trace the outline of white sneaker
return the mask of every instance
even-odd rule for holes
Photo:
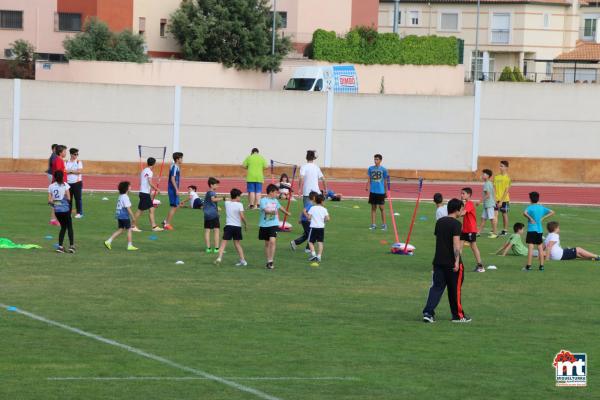
[[[297,247],[297,245],[296,245],[294,240],[293,239],[290,243],[290,246],[291,250],[295,251]]]
[[[240,260],[239,262],[234,265],[236,266],[246,266],[249,264],[244,260]]]
[[[156,226],[152,228],[152,231],[155,232],[159,232],[164,231],[164,229],[158,226]]]
[[[311,250],[309,249],[305,249],[304,252],[308,254],[311,254]]]
[[[143,231],[136,226],[134,226],[133,228],[132,226],[132,231],[135,232],[141,232]]]
[[[76,214],[74,218],[76,219],[80,219],[84,217],[83,216],[82,214]]]

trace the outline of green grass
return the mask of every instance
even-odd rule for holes
[[[596,358],[600,357],[600,297],[597,292],[600,263],[577,261],[547,263],[545,272],[521,273],[525,258],[490,256],[503,239],[479,239],[485,263],[498,265],[498,270],[482,274],[466,273],[462,303],[474,322],[468,325],[452,325],[445,296],[438,308],[438,323],[429,326],[419,320],[430,283],[433,238],[434,210],[430,203],[423,204],[414,230],[415,257],[393,256],[380,240],[394,241],[392,232],[369,232],[368,206],[363,202],[327,203],[333,220],[327,227],[325,256],[320,268],[310,268],[303,251],[291,252],[287,243],[298,231],[280,234],[275,271],[265,272],[262,243],[257,240],[257,212],[248,212],[251,225],[243,243],[251,267],[235,268],[235,250],[230,246],[222,267],[212,265],[215,256],[202,253],[202,211],[181,209],[174,219],[175,231],[156,234],[159,240],[149,241],[150,231],[134,235],[138,253],[125,252],[125,237],[118,238],[111,253],[101,243],[117,228],[113,215],[116,194],[109,194],[110,201],[101,201],[102,194],[85,195],[86,218],[74,222],[78,254],[55,254],[46,235],[58,236],[58,229],[48,225],[44,194],[32,192],[0,192],[0,235],[21,243],[41,243],[43,250],[0,250],[0,302],[124,343],[190,367],[224,377],[354,377],[352,381],[237,381],[282,399],[437,399],[498,398],[507,399],[598,398]],[[161,381],[48,381],[48,377],[119,377],[142,376],[183,377],[191,374],[6,310],[0,310],[0,399],[253,399],[257,397],[215,382],[203,380]],[[556,207],[564,246],[577,245],[597,250],[597,208]],[[552,358],[561,349],[588,353],[588,388],[555,388]],[[401,236],[405,234],[413,203],[399,203]],[[513,206],[511,219],[520,219],[522,206]],[[467,249],[464,262],[472,269],[473,257]],[[292,209],[297,217],[300,206],[297,202]],[[162,218],[167,210],[163,206],[157,213]]]

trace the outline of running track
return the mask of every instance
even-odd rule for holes
[[[600,205],[600,186],[578,185],[516,184],[511,188],[511,202],[528,202],[528,193],[535,190],[541,193],[541,203],[552,204],[591,205]],[[0,173],[0,189],[22,189],[45,190],[48,185],[46,174],[16,173]],[[459,196],[461,187],[468,186],[473,187],[475,200],[481,198],[482,182],[431,182],[425,181],[423,187],[423,198],[426,202],[431,200],[435,192],[441,192],[445,199]],[[131,176],[85,175],[84,180],[84,189],[111,191],[116,190],[117,183],[123,180],[130,180],[133,184],[133,191],[138,189],[138,176]],[[365,182],[333,180],[329,182],[330,189],[346,197],[365,198],[368,194],[365,190]],[[400,181],[392,184],[392,197],[398,199],[415,199],[417,194],[417,181]],[[245,191],[245,181],[241,179],[222,178],[218,192],[228,192],[233,186]],[[206,191],[206,178],[183,178],[181,184],[183,191],[189,185],[196,185],[200,193]],[[167,181],[164,176],[160,184],[161,191],[166,191]]]

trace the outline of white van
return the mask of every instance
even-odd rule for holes
[[[353,65],[341,65],[337,66],[309,67],[300,67],[295,70],[293,76],[284,88],[286,90],[311,91],[332,91],[336,93],[358,93],[358,81],[356,71]]]

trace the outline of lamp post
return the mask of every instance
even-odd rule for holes
[[[400,22],[399,19],[399,4],[400,0],[394,0],[394,9],[393,28],[393,33],[398,34],[398,26]]]
[[[273,59],[274,59],[276,47],[276,20],[277,16],[276,12],[277,8],[277,0],[273,0],[273,11],[272,38],[272,53]],[[271,67],[270,76],[270,88],[272,91],[274,84],[274,72],[272,68]]]
[[[478,74],[479,52],[479,37],[480,15],[480,0],[477,0],[476,24],[476,28],[475,49],[475,68],[473,81],[476,81],[478,78]]]

